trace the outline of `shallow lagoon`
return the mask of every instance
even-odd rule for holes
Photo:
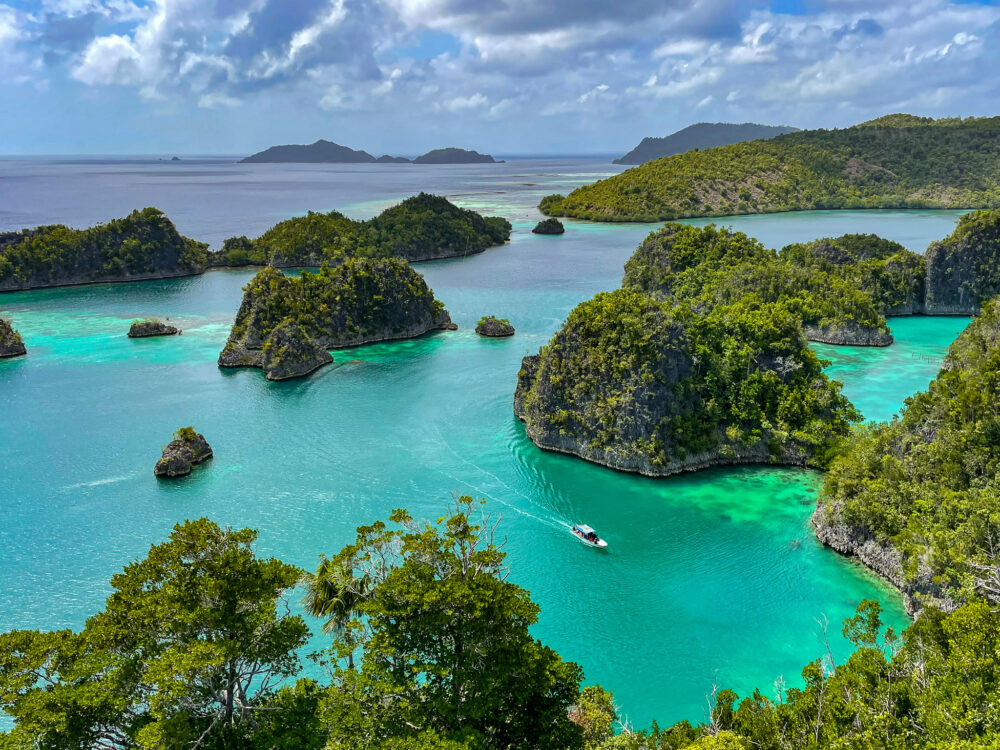
[[[503,165],[400,171],[233,166],[229,161],[189,167],[184,178],[163,165],[122,162],[5,165],[41,200],[1,201],[0,230],[59,220],[80,224],[121,213],[120,204],[162,206],[188,234],[217,244],[232,233],[254,234],[285,214],[338,207],[360,217],[422,187],[449,195],[466,206],[511,217],[516,227],[512,243],[475,257],[418,266],[462,330],[335,353],[337,364],[302,382],[267,383],[259,371],[221,372],[214,364],[251,271],[221,271],[190,279],[1,295],[0,312],[13,318],[29,348],[29,357],[0,365],[0,628],[77,626],[102,603],[110,576],[185,518],[206,515],[222,523],[260,528],[260,550],[306,567],[350,541],[353,529],[403,505],[418,517],[437,518],[455,491],[485,497],[488,509],[503,514],[512,579],[528,588],[543,610],[536,634],[612,691],[634,725],[704,717],[712,682],[746,693],[759,686],[766,693],[779,675],[793,683],[802,665],[824,653],[817,619],[828,617],[838,658],[847,654],[838,626],[862,597],[880,598],[893,625],[906,624],[898,596],[864,570],[815,543],[808,526],[818,476],[790,469],[739,468],[650,481],[534,449],[510,409],[519,358],[543,345],[576,303],[619,283],[623,262],[654,225],[624,226],[568,222],[564,237],[532,236],[537,198],[615,170],[598,161],[531,160]],[[898,343],[884,350],[817,347],[867,418],[886,419],[934,376],[945,349],[966,321],[955,317],[892,320]],[[952,230],[957,212],[814,212],[726,220],[774,245],[849,231],[877,232],[918,250]],[[205,433],[217,458],[179,483],[156,482],[151,467],[173,429],[188,423]],[[131,318],[166,315],[185,329],[182,337],[131,341],[124,336]],[[482,313],[511,318],[519,333],[509,340],[481,340],[471,330]],[[567,532],[566,523],[589,522],[612,544],[606,555],[584,547]],[[108,184],[106,205],[90,187]]]

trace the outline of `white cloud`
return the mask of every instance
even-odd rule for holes
[[[72,71],[73,78],[89,85],[136,85],[142,82],[140,67],[143,57],[131,39],[121,35],[113,34],[94,39],[84,51],[79,63]]]
[[[33,35],[27,28],[30,18],[24,13],[6,5],[0,4],[0,78],[13,84],[33,83],[37,86],[45,86],[45,81],[41,77],[41,61],[29,51]]]
[[[460,96],[452,98],[443,103],[442,108],[450,112],[456,112],[464,110],[471,110],[480,108],[486,106],[489,102],[488,97],[478,92],[469,96]]]

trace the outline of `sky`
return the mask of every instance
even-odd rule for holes
[[[934,116],[1000,115],[1000,0],[427,0],[0,0],[0,154],[245,154],[283,143],[307,143],[323,138],[374,153],[414,155],[436,147],[458,146],[501,155],[624,153],[646,136],[662,136],[695,122],[755,122],[803,127],[843,127],[894,111]]]

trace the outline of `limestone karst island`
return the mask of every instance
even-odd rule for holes
[[[995,0],[544,3],[432,0],[0,1],[0,429],[0,750],[1000,750],[1000,82],[1000,7]]]

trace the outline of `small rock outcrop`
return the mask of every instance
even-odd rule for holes
[[[0,317],[0,358],[8,358],[26,355],[26,349],[22,338],[18,332],[14,330],[9,321]]]
[[[505,337],[515,335],[515,329],[508,319],[500,319],[493,316],[485,316],[479,320],[475,330],[477,334],[487,337]]]
[[[274,268],[263,269],[248,285],[228,341],[218,360],[219,367],[263,367],[271,380],[302,376],[333,360],[326,350],[390,340],[412,338],[434,330],[454,330],[455,326],[441,302],[436,300],[423,278],[404,260],[388,258],[353,258],[336,267],[325,266],[317,273],[303,273],[296,277],[286,276]]]
[[[413,164],[457,164],[480,163],[499,163],[490,155],[480,153],[474,150],[469,150],[453,147],[435,149],[413,159]]]
[[[333,359],[330,353],[318,346],[305,332],[302,327],[288,317],[272,331],[263,347],[260,366],[264,369],[267,379],[273,381],[286,380],[305,376],[325,365],[332,363]]]
[[[162,456],[157,462],[154,468],[154,474],[159,477],[166,477],[171,478],[190,474],[193,466],[202,462],[213,456],[213,451],[203,436],[189,426],[180,429],[175,432],[173,440],[163,449]]]
[[[139,338],[176,335],[180,333],[180,330],[174,326],[168,325],[156,319],[132,321],[128,334],[128,338]]]
[[[563,225],[558,219],[550,217],[541,221],[533,228],[532,233],[536,234],[551,235],[559,235],[564,233],[565,229]]]

